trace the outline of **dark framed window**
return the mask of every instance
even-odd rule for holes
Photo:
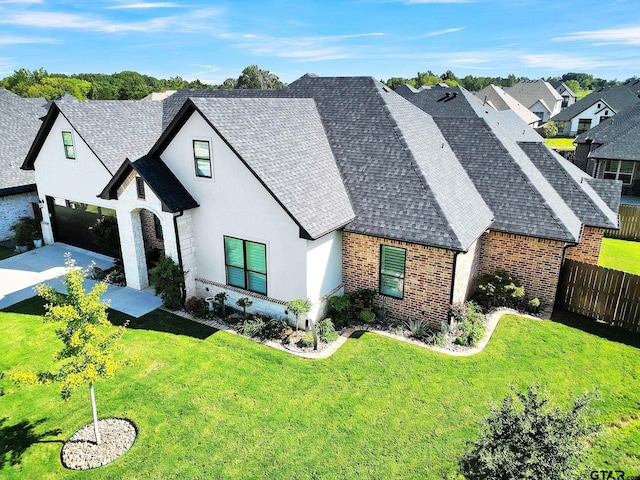
[[[404,284],[406,261],[406,249],[402,248],[385,245],[381,245],[380,256],[380,267],[379,290],[381,294],[402,299],[404,294]]]
[[[140,199],[145,199],[145,188],[144,181],[141,177],[136,177],[135,180],[136,180],[136,184],[137,198]]]
[[[209,141],[195,140],[193,142],[194,159],[195,163],[196,176],[201,177],[208,178],[212,177],[211,159]]]
[[[154,217],[155,235],[157,239],[163,239],[163,232],[162,225],[160,219],[156,216],[154,214]]]
[[[631,185],[634,174],[635,166],[636,161],[618,160],[605,160],[604,167],[603,178],[622,181],[626,185]]]
[[[591,128],[591,124],[592,120],[590,119],[579,119],[577,133],[578,135],[587,131]]]
[[[562,96],[562,101],[561,108],[566,108],[568,106],[569,100],[569,96]]]
[[[74,146],[73,141],[72,133],[67,131],[63,131],[62,134],[64,150],[65,150],[65,157],[68,159],[74,159],[76,158]]]
[[[224,236],[225,266],[227,284],[266,295],[267,291],[266,245],[264,244],[240,239],[232,237]]]

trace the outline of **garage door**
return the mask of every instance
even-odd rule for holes
[[[111,209],[47,196],[47,202],[51,217],[55,241],[75,246],[114,257],[121,257],[120,251],[119,238],[115,211]]]

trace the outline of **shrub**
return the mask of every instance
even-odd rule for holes
[[[182,308],[184,300],[182,294],[184,283],[184,272],[169,256],[163,256],[158,262],[154,268],[149,271],[150,278],[155,290],[156,294],[160,296],[165,307],[169,309],[176,310]]]
[[[318,336],[322,342],[329,343],[335,341],[339,336],[335,329],[332,321],[329,317],[320,321],[316,324],[317,332]]]
[[[330,312],[335,321],[335,327],[342,328],[348,326],[350,322],[350,312],[352,304],[351,297],[347,295],[342,296],[334,296],[329,298]]]
[[[465,302],[467,303],[452,305],[451,312],[453,318],[457,324],[459,332],[459,336],[455,339],[455,343],[465,346],[475,347],[485,333],[485,318],[480,306],[473,302]]]
[[[362,310],[359,315],[360,320],[367,324],[372,323],[375,319],[375,314],[372,312],[368,310]]]
[[[27,246],[31,244],[34,237],[38,231],[37,222],[34,218],[26,217],[20,217],[19,221],[10,228],[14,233],[13,240],[16,246]]]
[[[219,303],[220,311],[221,316],[224,318],[226,317],[226,307],[225,302],[228,298],[228,294],[225,292],[219,292],[219,293],[215,295],[214,299]]]
[[[253,302],[247,297],[242,297],[236,301],[236,305],[238,305],[243,311],[243,317],[247,318],[246,317],[246,309],[250,307],[251,306]]]
[[[372,308],[374,299],[378,292],[374,289],[363,288],[356,291],[355,295],[357,299],[361,301],[364,308],[369,309],[367,308]]]
[[[308,313],[311,308],[312,304],[310,299],[299,298],[288,302],[286,304],[287,311],[291,311],[294,315],[296,320],[296,330],[298,329],[299,315]]]
[[[567,412],[548,406],[548,398],[539,393],[539,387],[528,387],[525,394],[513,389],[516,399],[511,394],[505,397],[500,407],[492,409],[490,415],[484,422],[483,431],[478,441],[467,443],[467,450],[460,462],[461,473],[469,480],[482,480],[492,478],[509,479],[532,478],[551,478],[556,479],[577,478],[578,470],[586,452],[586,438],[598,431],[599,425],[588,425],[585,421],[585,415],[593,395],[584,395],[576,398],[572,409]]]
[[[236,326],[237,331],[243,335],[264,340],[280,340],[284,338],[287,327],[286,320],[274,318],[264,315],[257,315],[255,316],[244,320]]]
[[[313,334],[310,330],[309,332],[306,332],[304,336],[297,342],[298,347],[303,348],[308,348],[313,347]]]
[[[190,313],[194,316],[198,318],[206,318],[209,313],[208,305],[203,299],[192,296],[185,301],[185,310]]]
[[[432,328],[422,319],[416,319],[414,320],[409,320],[404,322],[404,324],[409,333],[409,337],[414,338],[430,345],[444,345],[446,336],[442,332]]]
[[[491,274],[479,276],[476,282],[476,288],[478,292],[477,298],[481,304],[489,307],[504,306],[517,306],[520,300],[524,295],[525,291],[519,280],[504,270],[499,270]]]
[[[540,300],[537,298],[532,298],[527,304],[527,311],[534,314],[538,313],[540,309],[540,304],[541,306]]]
[[[550,138],[555,137],[558,133],[558,128],[554,122],[552,121],[548,121],[544,126],[544,134],[545,138]]]

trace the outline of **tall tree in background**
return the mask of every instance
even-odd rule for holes
[[[275,89],[283,87],[284,85],[276,75],[266,70],[262,70],[256,65],[250,65],[243,70],[236,83],[235,88],[242,89]]]

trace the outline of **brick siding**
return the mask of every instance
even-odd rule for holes
[[[361,288],[370,288],[379,291],[380,245],[396,246],[406,249],[406,259],[404,293],[403,300],[385,296],[377,295],[376,304],[385,303],[388,315],[401,319],[424,319],[434,326],[439,328],[442,320],[447,320],[450,300],[453,265],[453,252],[443,249],[345,232],[343,236],[343,279],[346,293],[351,293]]]
[[[566,254],[566,258],[570,259],[595,265],[598,264],[599,257],[602,240],[604,236],[604,229],[600,228],[585,226],[579,244],[573,247],[568,247]]]
[[[479,274],[488,274],[500,269],[505,270],[518,278],[525,288],[525,293],[529,298],[538,297],[545,307],[553,306],[555,298],[561,265],[564,244],[561,242],[492,231],[484,234],[482,240]]]

